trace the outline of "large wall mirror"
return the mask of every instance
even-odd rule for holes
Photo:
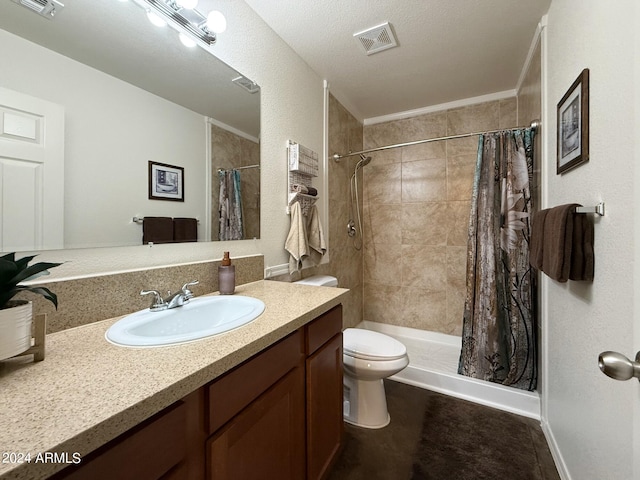
[[[260,238],[260,88],[201,47],[188,48],[181,43],[175,29],[153,27],[139,1],[91,0],[67,0],[54,18],[44,18],[15,1],[0,1],[0,62],[4,65],[0,81],[0,211],[0,252],[142,245],[144,227],[133,218],[156,217],[197,219],[197,241],[245,239]],[[163,188],[173,193],[163,196],[151,195],[150,188]],[[241,225],[231,215],[241,211]],[[151,173],[151,165],[159,166],[161,173]],[[201,9],[206,10],[208,0],[200,0]],[[231,222],[234,233],[223,227]]]

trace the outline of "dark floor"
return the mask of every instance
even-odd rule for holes
[[[360,428],[345,424],[345,447],[328,480],[457,480],[560,480],[538,421],[393,381],[385,381],[391,423],[383,429],[375,430]]]

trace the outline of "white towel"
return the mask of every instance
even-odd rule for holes
[[[319,265],[323,256],[326,252],[326,246],[319,214],[316,205],[312,205],[308,213],[307,233],[308,239],[308,244],[310,248],[309,253],[311,259],[315,265]]]
[[[303,259],[309,255],[309,246],[303,217],[301,207],[299,202],[294,202],[290,207],[291,223],[290,229],[285,244],[285,249],[290,253],[289,268],[289,273],[291,274],[300,270],[302,266]]]

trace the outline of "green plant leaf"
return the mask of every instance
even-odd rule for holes
[[[13,261],[6,259],[6,255],[0,258],[0,286],[7,284],[18,273],[18,269],[17,265]]]
[[[57,299],[57,295],[52,292],[46,287],[41,287],[19,286],[15,289],[19,291],[29,291],[33,293],[39,294],[54,304],[56,310],[58,305]]]
[[[59,263],[41,262],[30,266],[18,273],[15,277],[9,281],[15,285],[16,285],[39,273],[60,265]]]

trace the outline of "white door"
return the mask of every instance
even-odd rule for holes
[[[0,87],[0,251],[5,252],[63,248],[64,216],[64,110],[62,106]]]

